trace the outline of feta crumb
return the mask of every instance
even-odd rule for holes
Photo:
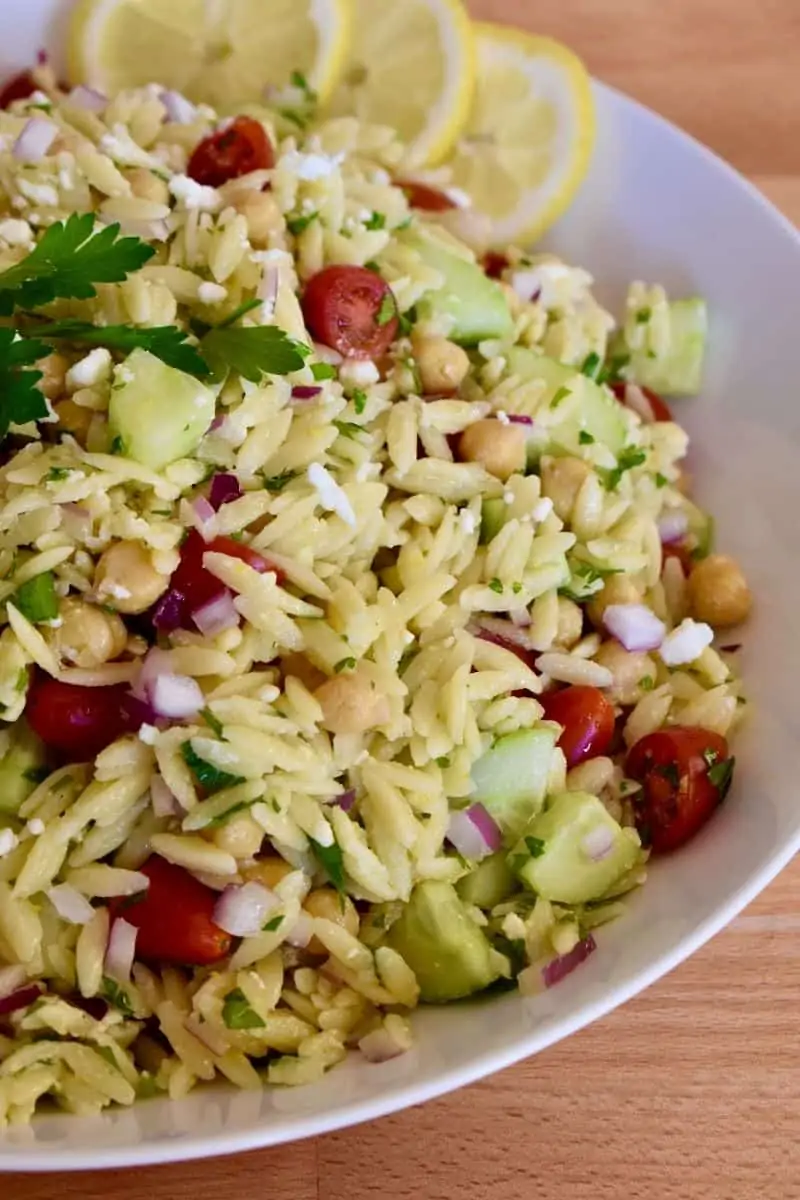
[[[356,527],[356,517],[351,504],[346,494],[325,467],[317,463],[312,463],[308,469],[307,475],[309,482],[318,494],[322,507],[333,512],[352,527]]]
[[[212,282],[202,282],[198,289],[198,297],[201,302],[205,304],[214,304],[224,301],[227,297],[228,293],[227,288],[219,284]]]
[[[343,386],[365,388],[380,381],[380,373],[375,363],[370,360],[351,360],[342,364],[339,373],[339,379]]]
[[[26,827],[28,832],[33,836],[40,836],[45,830],[45,823],[41,818],[35,817],[28,821]]]
[[[495,415],[497,420],[504,425],[510,425],[510,419],[507,413],[503,410],[498,410]]]
[[[0,858],[11,853],[18,846],[18,839],[16,834],[9,827],[0,831]]]
[[[0,237],[10,246],[30,246],[33,241],[33,233],[27,221],[20,219],[8,218],[0,221]]]
[[[459,515],[459,522],[462,532],[467,535],[472,535],[475,531],[477,523],[475,515],[470,509],[463,509]]]
[[[504,492],[503,497],[504,502],[507,506],[513,504],[515,500],[515,496],[513,491],[509,490]]]
[[[403,634],[403,641],[406,646],[410,645],[415,641],[414,635],[411,631],[407,630]]]
[[[542,522],[550,516],[554,509],[553,501],[548,497],[542,497],[534,506],[531,512],[532,519],[537,522]]]
[[[138,733],[139,740],[144,743],[151,746],[155,744],[159,732],[156,726],[144,723],[140,727]]]
[[[50,184],[38,184],[19,176],[17,180],[17,187],[22,196],[36,205],[44,207],[57,207],[59,202],[58,190]],[[25,207],[24,202],[19,207]]]
[[[687,618],[664,638],[659,653],[666,666],[678,666],[694,662],[713,641],[713,630],[708,624],[696,622],[692,618]]]
[[[292,151],[281,159],[281,166],[287,168],[301,180],[308,182],[318,181],[330,177],[339,167],[346,156],[342,153],[331,155],[316,153],[303,154],[297,151]]]
[[[170,192],[186,210],[199,210],[207,212],[218,212],[222,205],[221,195],[217,189],[200,184],[186,175],[178,174],[171,178],[168,185]]]
[[[91,387],[110,378],[112,367],[112,359],[109,350],[104,347],[97,347],[67,370],[65,383],[70,394],[84,387]]]

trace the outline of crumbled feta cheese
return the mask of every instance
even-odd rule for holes
[[[0,237],[10,246],[30,246],[33,241],[33,233],[27,221],[13,218],[6,218],[0,222]]]
[[[664,638],[659,653],[666,666],[678,666],[694,662],[713,641],[713,630],[708,624],[696,622],[688,617],[675,629]]]
[[[307,476],[310,483],[318,493],[322,507],[333,512],[352,527],[356,527],[356,517],[351,504],[346,494],[324,466],[313,462],[308,469]]]
[[[41,818],[35,817],[27,821],[26,830],[33,836],[40,836],[45,830],[45,823]]]
[[[161,161],[145,150],[134,140],[126,126],[121,123],[114,123],[111,132],[103,134],[99,140],[99,149],[116,163],[125,166],[135,166],[160,169]]]
[[[39,184],[18,176],[16,181],[18,189],[22,196],[36,205],[46,207],[58,207],[59,200],[58,191],[54,186],[45,183]],[[19,207],[26,207],[23,202]]]
[[[318,181],[329,177],[336,171],[344,160],[344,154],[328,155],[321,153],[312,153],[304,154],[297,151],[292,151],[281,159],[281,167],[286,167],[301,180],[308,182]]]
[[[380,374],[376,364],[370,360],[349,360],[342,364],[339,373],[339,379],[343,386],[355,388],[364,388],[379,382]]]
[[[553,501],[548,497],[542,497],[534,506],[531,512],[531,516],[535,522],[542,522],[550,516],[554,509]]]
[[[139,727],[138,735],[139,739],[144,743],[148,745],[154,745],[156,741],[159,732],[156,726],[144,723]]]
[[[504,502],[507,506],[513,504],[515,500],[515,496],[513,491],[509,490],[504,492],[503,497]]]
[[[92,387],[111,378],[112,360],[109,350],[103,347],[97,347],[67,370],[65,382],[67,389],[71,393],[85,387]]]
[[[469,509],[462,509],[459,515],[459,522],[462,532],[467,535],[473,534],[477,526],[475,514]]]
[[[504,425],[510,425],[510,419],[507,413],[503,410],[498,410],[495,415],[497,420]]]
[[[172,176],[168,184],[168,188],[171,193],[185,209],[209,212],[218,212],[222,205],[222,200],[218,190],[198,183],[186,175],[180,174]]]
[[[205,304],[214,304],[223,301],[227,298],[228,292],[224,286],[213,282],[202,282],[198,289],[198,297],[201,302]]]
[[[16,834],[9,827],[0,831],[0,858],[12,852],[18,846],[18,839]]]

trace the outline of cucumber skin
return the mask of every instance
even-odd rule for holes
[[[136,348],[118,370],[117,378],[123,380],[112,388],[109,410],[109,429],[112,439],[119,440],[119,453],[154,470],[160,470],[171,463],[192,453],[213,422],[216,409],[216,398],[211,390],[192,376],[169,366],[145,350]]]

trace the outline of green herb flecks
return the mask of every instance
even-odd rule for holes
[[[646,451],[633,447],[629,447],[622,450],[618,456],[616,468],[605,472],[604,482],[606,489],[610,491],[616,490],[624,474],[629,471],[645,463],[647,456]]]
[[[333,424],[341,436],[352,440],[357,438],[361,434],[365,432],[362,426],[356,423],[338,420],[333,420]]]
[[[550,403],[550,408],[553,409],[557,408],[564,400],[572,394],[571,388],[566,387],[559,387]]]
[[[125,1017],[133,1018],[134,1012],[130,999],[126,991],[117,981],[110,977],[104,976],[102,981],[101,996],[121,1012]]]
[[[397,305],[393,294],[388,290],[382,300],[376,316],[376,322],[378,326],[383,327],[397,317]]]
[[[314,221],[318,219],[319,213],[315,211],[310,213],[291,218],[287,220],[287,227],[290,233],[294,236],[298,236],[304,232]]]
[[[297,471],[288,470],[276,476],[268,477],[263,477],[263,486],[268,491],[276,494],[281,492],[297,475]]]
[[[357,665],[357,660],[353,657],[348,657],[341,660],[335,664],[334,668],[335,674],[341,674],[342,672],[354,670]]]
[[[213,731],[217,736],[224,740],[224,727],[222,723],[213,713],[210,709],[206,707],[200,710],[200,714],[205,722]]]
[[[545,840],[531,836],[525,837],[525,844],[530,856],[533,858],[541,857],[546,851],[546,845]]]
[[[495,594],[502,594],[503,590],[504,590],[502,582],[497,578],[492,578],[487,585]]]
[[[595,440],[594,436],[586,430],[581,430],[579,434],[579,444],[586,445],[594,444]]]
[[[277,915],[269,920],[263,927],[262,932],[275,932],[280,928],[283,923],[285,918],[281,915]]]
[[[362,415],[366,406],[368,398],[366,393],[361,389],[356,388],[353,393],[352,397],[354,408],[356,415]]]
[[[310,846],[317,861],[326,873],[330,881],[342,898],[346,895],[345,875],[342,850],[336,842],[327,847],[322,845],[314,839],[309,837]]]
[[[365,229],[377,231],[385,229],[386,224],[386,218],[385,214],[375,210],[364,224]]]
[[[181,746],[181,753],[184,760],[199,784],[207,794],[211,795],[217,792],[237,785],[244,782],[244,778],[219,769],[199,756],[192,747],[191,742],[187,740]]]
[[[241,989],[237,988],[226,994],[223,1004],[222,1015],[224,1023],[230,1030],[245,1030],[265,1027],[265,1022],[250,1005]]]
[[[601,370],[602,364],[601,356],[595,352],[591,352],[584,361],[580,369],[582,374],[590,379],[597,380]]]
[[[720,802],[724,800],[731,788],[736,760],[734,756],[717,762],[708,768],[707,775],[709,781],[718,791]]]
[[[311,369],[312,375],[315,381],[319,382],[336,378],[336,370],[331,364],[320,362],[311,365]]]

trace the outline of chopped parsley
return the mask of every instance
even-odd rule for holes
[[[597,376],[597,383],[610,384],[625,382],[621,373],[630,363],[630,354],[622,354],[610,357]]]
[[[502,594],[503,590],[504,590],[502,582],[497,578],[494,578],[488,582],[488,588],[497,594]]]
[[[292,235],[297,236],[304,232],[319,216],[319,212],[315,211],[308,214],[298,216],[287,220],[287,228]]]
[[[101,994],[106,1001],[121,1012],[126,1017],[134,1017],[133,1008],[128,994],[118,982],[109,976],[103,976]]]
[[[237,785],[244,782],[244,778],[219,769],[196,754],[189,740],[181,744],[182,757],[197,781],[207,794],[212,794]]]
[[[274,932],[278,930],[283,923],[284,919],[283,915],[277,915],[269,920],[263,927],[263,932]]]
[[[553,409],[557,408],[563,401],[565,399],[572,394],[570,388],[566,387],[560,387],[556,392],[550,404],[550,408]]]
[[[442,769],[446,769],[450,767],[451,763],[450,759],[446,756],[441,756],[435,760],[437,765]]]
[[[635,319],[637,324],[645,324],[649,322],[652,316],[652,310],[649,306],[637,311]]]
[[[594,444],[596,440],[592,434],[585,430],[581,430],[579,434],[579,444],[586,445]]]
[[[680,785],[680,771],[677,762],[674,761],[660,766],[655,769],[673,788],[678,789]]]
[[[617,488],[624,474],[634,468],[641,465],[646,461],[647,455],[645,451],[634,447],[629,447],[620,451],[616,468],[606,472],[604,481],[606,489],[611,491]]]
[[[52,467],[48,472],[45,478],[45,482],[60,482],[68,478],[71,472],[69,468],[59,467]]]
[[[661,489],[668,485],[669,481],[666,476],[658,472],[655,476],[655,481],[657,489]]]
[[[356,423],[338,420],[332,422],[342,437],[353,440],[360,434],[364,432],[363,427]]]
[[[228,1028],[234,1030],[244,1030],[265,1027],[265,1021],[253,1010],[241,989],[237,988],[225,995],[222,1012],[223,1021]]]
[[[530,856],[533,858],[541,857],[545,852],[546,846],[545,840],[528,835],[525,839],[525,844]]]
[[[341,660],[335,664],[334,670],[336,674],[355,669],[357,662],[356,658],[352,657],[348,657]]]
[[[206,707],[200,710],[200,714],[205,722],[213,731],[217,736],[224,740],[224,728],[222,722],[212,713],[210,709]]]
[[[379,327],[383,327],[397,317],[397,305],[392,291],[387,291],[382,300],[376,316],[376,322]]]
[[[326,873],[332,884],[342,898],[346,893],[343,854],[338,844],[334,842],[328,847],[323,846],[313,838],[309,837],[309,842],[313,853],[317,861]]]
[[[297,472],[292,470],[288,470],[276,476],[270,477],[263,477],[263,485],[266,490],[272,493],[280,493],[292,479],[296,478]]]
[[[519,595],[523,589],[523,584],[520,582],[514,582],[512,585],[512,591],[515,595]]]
[[[336,377],[336,369],[330,364],[322,362],[310,365],[313,378],[316,382],[332,379]]]
[[[407,312],[399,315],[399,332],[401,336],[406,337],[410,334],[418,319],[418,314],[416,308],[412,306]]]
[[[726,798],[732,783],[736,759],[732,757],[717,762],[708,768],[707,775],[708,779],[717,790],[721,802]]]
[[[593,351],[587,356],[582,365],[580,370],[583,375],[591,379],[596,380],[600,372],[602,364],[602,360],[599,354]]]
[[[352,397],[354,408],[357,415],[362,415],[366,406],[368,397],[363,390],[358,388],[353,391]]]
[[[58,616],[59,605],[55,587],[55,578],[52,572],[44,572],[20,586],[12,598],[12,602],[17,608],[30,622],[35,623],[53,620]]]
[[[640,689],[646,692],[653,690],[655,683],[653,676],[644,676],[639,681],[639,685]]]
[[[373,211],[373,212],[368,220],[364,222],[365,229],[378,231],[384,229],[386,225],[386,215],[377,211]]]

